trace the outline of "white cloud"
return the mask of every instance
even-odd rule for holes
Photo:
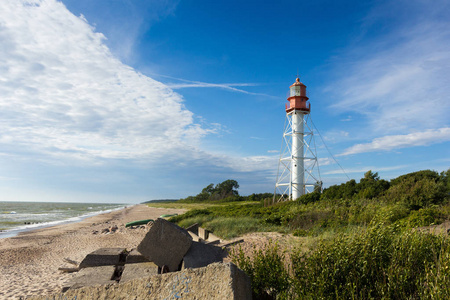
[[[19,152],[24,151],[58,157],[86,159],[96,158],[141,159],[156,159],[182,149],[190,150],[195,148],[199,139],[215,130],[193,123],[193,114],[182,105],[183,98],[166,86],[133,70],[115,58],[104,44],[104,35],[97,33],[82,17],[76,17],[67,10],[63,4],[54,0],[7,0],[0,3],[0,115],[2,125],[0,129],[0,151],[5,152]]]
[[[230,168],[233,170],[240,172],[246,172],[265,171],[269,170],[273,172],[277,172],[276,171],[278,156],[255,156],[241,157],[225,156],[220,157],[216,157],[218,165],[226,168]]]
[[[335,161],[335,160],[329,157],[325,157],[321,158],[318,158],[318,162],[320,167],[326,166],[329,165],[337,163]]]
[[[259,84],[251,83],[209,83],[197,81],[188,80],[174,77],[165,75],[158,74],[157,76],[173,79],[183,82],[181,83],[167,83],[167,86],[172,89],[195,88],[218,88],[250,95],[263,96],[271,98],[279,98],[274,96],[261,93],[255,93],[240,89],[234,87],[243,87],[256,86]]]
[[[361,153],[379,151],[387,151],[400,148],[429,145],[435,143],[450,141],[450,128],[448,127],[430,130],[403,135],[394,135],[375,138],[371,143],[357,144],[347,149],[342,153],[337,156],[342,156]]]
[[[83,17],[77,17],[70,13],[62,3],[55,0],[8,0],[0,2],[0,119],[0,155],[4,157],[14,156],[22,161],[31,160],[56,165],[79,164],[84,162],[90,166],[104,163],[109,160],[132,162],[143,166],[164,165],[166,169],[187,166],[207,166],[241,172],[259,171],[276,168],[276,158],[268,156],[256,156],[242,157],[225,155],[203,151],[199,145],[204,135],[221,133],[227,129],[216,123],[207,124],[200,116],[197,124],[192,113],[184,107],[182,97],[167,86],[137,72],[114,57],[104,43],[104,36],[93,29]]]
[[[331,129],[325,133],[324,138],[327,142],[335,143],[345,141],[355,137],[350,137],[350,133],[348,131],[335,129]]]
[[[363,36],[353,43],[346,53],[338,57],[336,72],[340,79],[327,89],[334,94],[332,109],[341,113],[356,112],[366,116],[370,122],[369,134],[385,132],[391,133],[410,133],[410,131],[436,128],[448,126],[448,117],[450,110],[448,91],[450,84],[450,34],[450,20],[444,16],[450,13],[448,1],[434,1],[432,5],[425,1],[389,1],[376,8],[363,25],[371,39],[367,39]],[[381,31],[382,25],[390,29]],[[409,11],[406,18],[404,11]]]
[[[364,173],[370,170],[374,172],[386,171],[390,171],[402,169],[403,169],[409,166],[406,165],[398,165],[400,166],[382,167],[377,167],[371,166],[358,168],[350,169],[345,169],[345,173],[349,174],[354,173]],[[340,169],[336,169],[338,170],[334,170],[328,171],[323,173],[323,175],[327,175],[344,174],[342,170]]]

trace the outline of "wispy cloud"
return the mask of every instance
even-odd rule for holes
[[[371,39],[366,39],[364,35],[354,42],[348,50],[336,58],[336,73],[340,77],[334,84],[328,87],[333,102],[332,109],[341,113],[356,112],[366,117],[371,125],[367,129],[370,134],[378,135],[382,133],[409,133],[414,130],[433,129],[448,126],[450,106],[448,91],[450,84],[450,34],[450,20],[446,17],[450,12],[448,1],[439,0],[430,5],[425,1],[387,1],[380,5],[367,17],[363,26]],[[388,31],[378,32],[380,23],[390,27]]]
[[[173,79],[183,82],[181,83],[166,83],[166,85],[172,89],[195,88],[218,88],[231,91],[236,92],[242,93],[250,95],[263,96],[273,98],[277,98],[279,97],[272,96],[267,94],[250,92],[242,89],[234,88],[237,87],[246,87],[257,86],[260,84],[254,83],[211,83],[196,81],[188,80],[171,76],[164,75],[160,74],[154,74],[154,75],[165,78]]]
[[[347,149],[342,153],[337,156],[342,156],[361,153],[379,151],[387,151],[395,149],[417,146],[421,146],[430,145],[436,143],[445,142],[450,141],[450,128],[448,127],[433,130],[429,130],[403,135],[394,135],[375,138],[371,143],[357,144]]]
[[[371,170],[375,172],[384,171],[390,171],[403,169],[409,166],[407,165],[397,165],[399,166],[381,167],[370,166],[351,169],[345,169],[345,172],[349,174],[356,173],[362,173]],[[333,170],[322,173],[322,174],[327,175],[343,174],[343,171],[340,169],[335,169],[337,170]]]

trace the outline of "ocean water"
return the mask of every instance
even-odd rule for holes
[[[66,223],[75,222],[79,221],[87,217],[102,213],[104,213],[123,208],[124,204],[87,203],[73,203],[27,202],[11,202],[0,202],[0,238],[16,236],[19,232],[35,229]]]

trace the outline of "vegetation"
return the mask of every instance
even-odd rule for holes
[[[436,235],[422,232],[416,228],[441,224],[448,219],[450,212],[450,170],[440,173],[428,170],[410,173],[388,181],[381,179],[377,174],[369,170],[358,183],[354,180],[303,196],[296,200],[270,205],[273,194],[256,194],[241,197],[237,192],[238,184],[226,185],[228,193],[220,189],[221,184],[208,186],[199,195],[178,201],[184,205],[203,205],[171,219],[182,227],[197,223],[225,239],[256,231],[276,231],[299,236],[304,243],[298,246],[299,250],[286,255],[278,245],[270,244],[264,249],[255,250],[249,258],[237,250],[233,255],[233,261],[246,272],[252,280],[254,298],[262,298],[268,295],[277,299],[450,299],[450,238],[445,235]]]
[[[215,185],[212,183],[203,189],[198,195],[194,196],[190,196],[184,199],[180,199],[180,202],[196,202],[217,201],[229,202],[232,201],[240,201],[241,199],[237,190],[240,187],[237,181],[229,179]]]
[[[232,253],[233,261],[249,275],[252,281],[254,299],[260,299],[267,295],[277,299],[450,299],[450,239],[445,236],[440,236],[414,231],[407,231],[396,226],[386,226],[379,223],[370,225],[364,232],[353,235],[338,235],[330,241],[323,241],[314,249],[306,253],[298,251],[291,255],[291,263],[286,266],[284,255],[280,253],[278,246],[269,244],[265,249],[255,250],[251,258],[247,257],[241,249]]]

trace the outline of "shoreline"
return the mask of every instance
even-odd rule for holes
[[[119,210],[125,209],[125,208],[134,206],[140,204],[125,205],[125,204],[121,207],[107,210],[88,213],[79,216],[71,217],[67,219],[57,220],[49,222],[39,223],[34,224],[26,226],[25,224],[16,228],[13,228],[5,230],[0,230],[0,239],[14,237],[26,232],[43,229],[49,227],[57,226],[75,223],[80,222],[87,218],[94,217],[98,215],[110,213]]]
[[[135,248],[140,242],[147,232],[146,228],[125,228],[125,224],[131,221],[146,219],[155,219],[164,214],[183,213],[187,210],[179,209],[153,208],[142,204],[138,204],[110,212],[84,218],[78,222],[74,222],[25,231],[13,237],[0,238],[0,299],[14,299],[34,295],[44,295],[60,291],[64,283],[75,275],[74,273],[63,273],[58,271],[58,267],[66,267],[69,265],[63,259],[67,258],[80,262],[87,254],[100,248],[122,247],[128,249]],[[101,234],[102,230],[116,225],[118,229],[115,233]]]

